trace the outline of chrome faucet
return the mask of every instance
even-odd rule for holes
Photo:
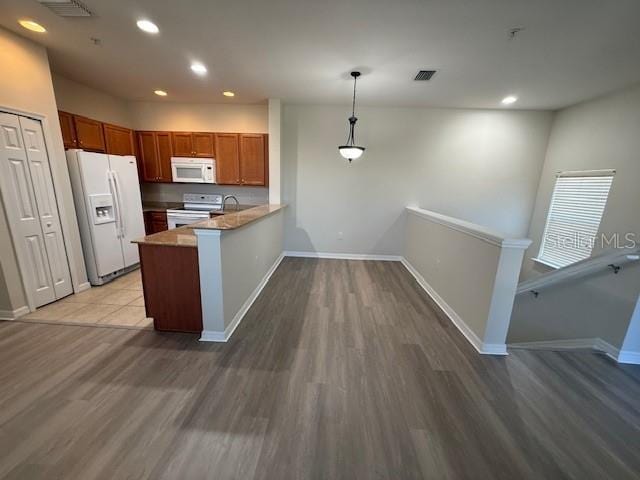
[[[236,205],[236,210],[239,210],[239,202],[237,198],[233,195],[225,195],[223,199],[222,206],[223,212],[225,207],[226,202],[228,199],[232,199],[235,201]]]

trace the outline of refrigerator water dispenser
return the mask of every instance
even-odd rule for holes
[[[94,224],[102,224],[115,222],[113,199],[112,194],[95,194],[93,195],[89,195],[91,206],[91,210]]]

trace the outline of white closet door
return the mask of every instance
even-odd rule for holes
[[[73,293],[69,268],[52,179],[49,161],[44,141],[42,127],[40,122],[26,117],[18,117],[22,132],[26,152],[30,170],[33,187],[47,254],[56,298],[61,298]]]
[[[0,113],[0,185],[6,213],[11,229],[20,264],[21,272],[37,307],[56,300],[56,296],[51,275],[42,229],[39,216],[26,152],[24,145],[18,116]]]

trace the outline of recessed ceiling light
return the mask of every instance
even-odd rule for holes
[[[152,22],[148,20],[138,20],[137,23],[138,28],[145,32],[153,34],[155,34],[159,32],[159,28]]]
[[[154,93],[159,96],[163,96],[161,97],[167,96],[167,92],[162,90],[155,90]]]
[[[47,31],[46,30],[43,26],[36,22],[31,20],[19,20],[19,24],[26,29],[30,30],[31,31],[39,33],[43,33]]]
[[[223,94],[224,96],[229,97],[234,97],[235,95],[235,93],[231,91],[224,91]]]
[[[511,95],[502,99],[501,103],[505,105],[509,105],[514,103],[519,99],[515,96]]]
[[[198,62],[193,62],[195,63],[192,63],[190,69],[194,72],[199,75],[203,75],[207,73],[207,69],[203,64]]]

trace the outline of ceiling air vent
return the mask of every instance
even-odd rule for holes
[[[435,70],[420,70],[417,74],[414,79],[416,81],[427,81],[431,79],[436,72]]]
[[[56,14],[63,17],[86,17],[93,16],[91,12],[83,3],[78,0],[37,0],[43,5],[47,7]]]

